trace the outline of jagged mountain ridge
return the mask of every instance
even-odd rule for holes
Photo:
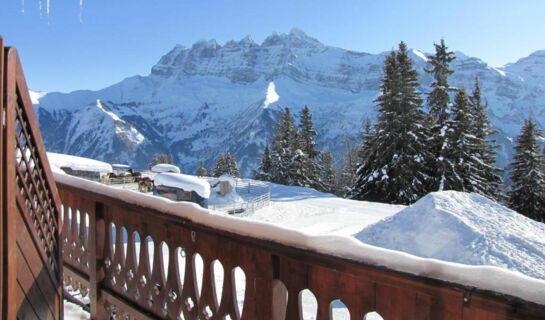
[[[260,152],[271,137],[273,124],[280,109],[288,105],[297,115],[304,105],[309,105],[319,134],[318,139],[319,147],[332,149],[337,160],[341,160],[345,146],[345,136],[356,136],[366,118],[375,119],[376,111],[373,99],[378,95],[384,57],[388,52],[377,54],[361,53],[325,45],[295,28],[288,34],[274,33],[258,45],[250,36],[238,41],[229,41],[222,46],[214,40],[197,42],[190,48],[176,46],[154,65],[149,76],[135,76],[98,91],[76,91],[68,94],[49,93],[40,97],[35,105],[47,149],[51,151],[79,155],[112,162],[126,162],[137,168],[145,168],[154,153],[171,153],[184,172],[193,172],[203,159],[210,168],[219,153],[228,151],[236,155],[242,174],[248,176],[257,165]],[[510,157],[512,137],[517,134],[524,118],[532,113],[539,123],[543,125],[545,106],[544,92],[545,88],[545,51],[539,51],[503,68],[494,68],[479,59],[456,52],[457,58],[452,65],[455,72],[450,79],[453,86],[472,88],[475,76],[480,78],[484,95],[489,103],[489,115],[494,126],[502,131],[497,138],[503,144],[498,156],[502,167]],[[427,91],[432,78],[422,70],[426,65],[426,56],[417,50],[411,50],[410,54],[420,75],[421,92]]]

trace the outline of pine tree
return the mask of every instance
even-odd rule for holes
[[[414,202],[427,193],[429,178],[426,165],[430,155],[427,149],[428,136],[424,125],[425,121],[424,113],[421,109],[422,99],[417,91],[418,83],[418,73],[413,68],[405,43],[401,42],[397,53],[393,52],[386,57],[380,95],[375,100],[379,106],[379,115],[372,135],[365,144],[362,151],[363,161],[357,171],[357,179],[354,186],[347,196],[356,199],[403,204],[408,204]]]
[[[212,168],[209,168],[207,171],[206,176],[211,177],[215,176],[214,175]]]
[[[207,171],[204,167],[204,162],[200,160],[198,169],[196,171],[196,176],[202,177],[207,175]]]
[[[301,150],[305,156],[301,159],[305,162],[302,164],[303,174],[309,181],[309,186],[317,189],[324,188],[321,184],[320,173],[322,169],[317,159],[320,153],[316,149],[316,143],[314,139],[317,134],[313,124],[312,117],[308,106],[305,106],[301,112],[299,128],[298,142]]]
[[[439,185],[439,190],[454,190],[468,192],[476,192],[481,186],[486,184],[483,170],[482,161],[478,156],[478,148],[483,142],[473,134],[473,118],[465,88],[455,94],[454,104],[452,108],[453,119],[446,123],[446,137],[444,147],[441,151],[442,161],[444,165]]]
[[[255,175],[255,179],[260,180],[266,181],[270,181],[271,177],[271,175],[270,177],[272,165],[271,161],[271,157],[268,144],[267,144],[264,149],[259,167]]]
[[[430,142],[431,148],[431,152],[435,155],[430,160],[429,167],[436,169],[434,175],[436,180],[429,186],[430,190],[435,190],[440,189],[440,182],[445,170],[449,167],[450,163],[441,163],[446,160],[442,154],[445,149],[447,129],[450,119],[450,99],[449,92],[456,90],[448,85],[448,76],[455,72],[448,66],[455,58],[454,53],[448,50],[442,38],[440,44],[434,44],[436,53],[432,56],[428,56],[428,62],[431,66],[430,70],[425,68],[425,72],[432,74],[434,81],[431,83],[432,91],[428,93],[427,104],[429,108],[429,114],[427,127],[431,128],[431,138]]]
[[[161,154],[159,158],[159,163],[164,164],[168,163],[167,155],[165,154]]]
[[[316,143],[313,139],[316,137],[317,133],[314,127],[311,114],[308,106],[305,106],[301,112],[299,128],[300,131],[299,140],[301,150],[307,155],[309,159],[315,159],[319,153],[316,149]]]
[[[503,182],[500,174],[501,170],[496,167],[496,154],[495,150],[499,147],[491,136],[498,131],[490,128],[490,122],[486,113],[487,103],[482,103],[480,84],[476,76],[474,88],[472,94],[469,98],[473,119],[472,128],[472,133],[478,140],[477,152],[474,156],[481,160],[482,173],[485,183],[477,188],[476,192],[497,200],[501,199],[501,189]]]
[[[168,157],[168,164],[174,164],[174,159],[172,154],[169,154]]]
[[[226,173],[233,177],[240,177],[240,172],[237,164],[236,157],[228,152],[227,152],[224,159],[224,165],[225,165],[224,169],[224,173]]]
[[[322,186],[321,191],[332,193],[336,193],[337,177],[337,170],[334,164],[334,159],[332,154],[330,150],[327,150],[320,153],[320,163],[322,168],[321,175]]]
[[[354,186],[356,175],[356,171],[358,167],[359,161],[358,155],[360,151],[360,147],[357,146],[352,148],[348,135],[345,138],[345,153],[343,161],[341,167],[340,176],[338,182],[337,190],[339,194],[345,194],[350,191],[350,187]]]
[[[307,173],[306,165],[307,166],[309,162],[307,155],[300,149],[298,148],[293,152],[293,156],[289,159],[287,175],[287,180],[286,185],[294,186],[313,187],[318,184],[318,180],[311,180]]]
[[[435,80],[431,83],[432,91],[428,93],[427,104],[428,102],[430,116],[434,119],[436,124],[442,127],[449,118],[449,108],[450,100],[449,91],[453,90],[448,83],[448,76],[455,72],[449,68],[449,65],[455,58],[453,51],[448,51],[443,39],[441,39],[440,44],[434,44],[436,52],[434,56],[428,56],[428,62],[433,67],[430,69],[425,69],[425,72],[432,74]]]
[[[289,185],[290,180],[289,176],[292,162],[296,154],[296,150],[298,149],[297,136],[297,131],[289,108],[287,106],[280,116],[280,117],[275,126],[275,134],[272,141],[271,164],[271,181],[280,184]]]
[[[226,173],[225,170],[225,162],[223,153],[219,153],[221,154],[219,155],[214,168],[214,176],[217,177],[218,177]]]
[[[514,148],[515,152],[511,166],[510,178],[513,184],[508,191],[508,206],[514,210],[524,215],[537,221],[545,222],[545,159],[538,140],[543,138],[543,133],[530,117],[522,128],[521,133],[517,138],[516,144]]]
[[[156,154],[155,153],[152,157],[152,159],[149,165],[150,170],[151,168],[152,167],[159,163],[159,160]]]

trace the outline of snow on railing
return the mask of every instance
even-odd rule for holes
[[[63,242],[65,275],[73,284],[89,289],[92,315],[103,319],[113,314],[134,317],[163,317],[193,319],[199,318],[264,319],[296,319],[303,311],[299,298],[302,291],[311,290],[318,307],[313,316],[318,319],[328,319],[333,301],[341,300],[349,311],[351,319],[361,319],[369,312],[376,311],[385,319],[422,319],[422,315],[430,315],[434,318],[465,319],[536,319],[545,317],[545,281],[532,278],[504,269],[488,266],[472,266],[416,257],[409,254],[367,245],[353,238],[340,236],[312,236],[264,222],[251,221],[232,216],[218,215],[191,203],[178,203],[127,190],[116,189],[93,182],[61,174],[55,174],[64,208]],[[240,288],[235,271],[238,267],[242,270],[246,285]],[[196,278],[197,263],[202,266],[203,278]],[[147,239],[148,246],[136,246],[143,239]],[[89,225],[82,225],[81,221],[89,221]]]

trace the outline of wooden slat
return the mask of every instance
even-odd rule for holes
[[[40,254],[37,252],[29,233],[24,230],[25,226],[20,216],[17,222],[17,229],[22,231],[17,233],[17,245],[23,255],[18,261],[19,265],[18,272],[26,267],[25,266],[29,268],[30,273],[34,278],[36,282],[35,285],[43,292],[51,312],[56,316],[59,312],[59,296],[56,295],[56,291],[55,289],[59,284],[56,279],[52,278],[49,271],[44,264]]]
[[[5,98],[4,93],[4,54],[3,39],[0,35],[0,210],[5,213],[7,209],[4,205],[4,184],[5,186],[4,178],[5,166],[3,153],[4,145],[4,137],[3,133],[4,129],[4,102]],[[3,278],[5,258],[4,245],[4,226],[3,222],[4,218],[4,213],[0,219],[0,316],[4,315],[3,311],[4,309],[3,303],[4,299],[3,299],[5,279]]]
[[[27,301],[26,293],[22,287],[18,284],[19,283],[15,284],[14,295],[11,300],[21,307],[20,309],[16,310],[17,312],[16,316],[11,319],[32,320],[40,320],[37,314],[28,300]]]
[[[17,102],[16,89],[16,75],[15,60],[17,56],[14,48],[8,48],[5,51],[5,62],[4,66],[5,78],[4,94],[5,98],[5,117],[6,121],[5,126],[3,146],[4,150],[4,156],[5,174],[3,183],[5,190],[5,210],[3,216],[4,220],[5,248],[6,248],[5,257],[7,257],[7,270],[4,270],[5,279],[3,280],[6,287],[4,291],[6,296],[5,298],[4,319],[16,319],[19,305],[23,300],[17,301],[17,297],[20,289],[16,281],[17,270],[18,266],[16,247],[16,236],[17,230],[15,226],[16,217],[19,213],[16,206],[15,169],[15,154],[14,143],[9,143],[15,140],[15,108],[9,106],[15,106]]]
[[[25,259],[25,254],[28,258],[28,252],[22,252],[19,247],[17,259],[26,263],[20,263],[20,267],[18,268],[17,281],[25,293],[26,297],[33,309],[41,319],[54,318],[51,302],[54,304],[54,296],[48,295],[42,291],[43,285],[41,287],[38,279],[43,277],[41,272],[36,276],[34,275]],[[42,270],[44,271],[43,275],[46,275],[42,265]],[[53,301],[50,301],[52,297]]]

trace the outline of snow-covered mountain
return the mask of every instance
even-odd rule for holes
[[[259,45],[249,36],[239,41],[229,41],[222,46],[214,40],[197,42],[190,48],[178,45],[160,59],[147,77],[135,76],[98,91],[76,91],[68,94],[52,93],[36,95],[35,107],[48,151],[79,155],[115,163],[126,162],[137,168],[145,168],[154,153],[171,153],[184,172],[193,173],[202,159],[209,168],[219,153],[228,151],[236,155],[242,174],[248,176],[257,165],[261,151],[272,135],[272,126],[280,109],[288,105],[296,115],[306,104],[310,107],[318,133],[319,147],[331,149],[339,162],[344,152],[346,136],[356,136],[366,118],[375,119],[376,109],[373,99],[378,95],[384,57],[389,53],[373,54],[352,51],[325,45],[295,28],[289,33],[273,33]],[[450,81],[454,86],[472,88],[475,76],[481,80],[483,93],[489,103],[489,112],[493,125],[502,131],[497,138],[503,147],[499,150],[500,166],[510,158],[512,138],[519,132],[523,119],[532,113],[541,125],[545,125],[545,51],[538,51],[530,56],[500,68],[493,67],[477,58],[468,57],[458,51],[452,66],[455,72]],[[412,49],[411,56],[420,74],[421,92],[427,91],[432,78],[422,70],[426,65],[426,54]]]

